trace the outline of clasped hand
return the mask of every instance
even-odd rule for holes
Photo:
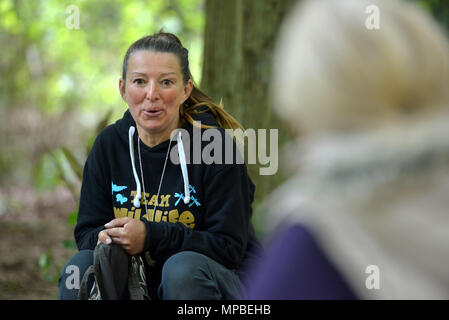
[[[97,244],[102,243],[108,244],[115,243],[119,245],[130,255],[135,255],[140,253],[143,251],[146,237],[146,229],[144,224],[142,221],[126,217],[111,220],[109,223],[105,224],[106,229],[99,232]]]

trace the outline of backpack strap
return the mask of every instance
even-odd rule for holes
[[[145,268],[143,260],[140,256],[131,256],[131,262],[129,270],[128,285],[129,299],[132,300],[151,300],[151,299],[148,293],[146,278],[145,272]]]
[[[87,283],[91,275],[94,275],[95,266],[94,265],[90,265],[84,274],[82,279],[78,293],[78,299],[81,300],[88,300],[89,298],[89,292],[87,287]]]

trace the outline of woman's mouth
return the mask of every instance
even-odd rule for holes
[[[160,115],[163,112],[162,109],[154,108],[150,108],[152,109],[144,109],[143,112],[145,116],[150,117],[156,117]]]

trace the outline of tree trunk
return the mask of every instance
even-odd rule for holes
[[[206,0],[206,19],[203,67],[201,85],[202,90],[213,98],[216,102],[222,101],[225,109],[229,112],[247,129],[278,129],[279,133],[279,147],[289,138],[287,131],[282,128],[282,123],[275,117],[270,100],[269,91],[273,53],[280,25],[287,11],[293,4],[295,0]],[[248,164],[250,175],[256,186],[256,205],[277,185],[283,180],[280,170],[275,175],[259,175],[259,158],[257,165]],[[269,134],[267,130],[267,143],[269,146]]]

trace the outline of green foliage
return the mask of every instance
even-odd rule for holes
[[[449,35],[449,1],[445,0],[407,0],[412,1],[417,3],[429,11],[433,15],[443,28],[447,35]]]
[[[77,219],[78,207],[77,209],[69,214],[67,219],[67,223],[71,226],[75,226],[77,221]]]
[[[34,171],[34,188],[38,191],[42,191],[51,189],[58,185],[59,181],[59,173],[56,166],[52,160],[50,154],[43,154],[36,167]]]
[[[179,34],[191,53],[193,75],[199,75],[200,57],[202,50],[202,30],[204,23],[202,0],[136,0],[132,1],[122,0],[0,0],[0,42],[9,45],[0,55],[0,88],[0,105],[7,106],[27,105],[31,104],[50,113],[57,113],[71,107],[86,113],[95,115],[100,110],[119,109],[123,105],[117,86],[121,71],[121,63],[126,50],[130,44],[139,38],[162,29]],[[74,6],[79,13],[79,28],[70,28],[77,12],[71,11],[69,6]]]
[[[58,278],[56,273],[52,270],[53,260],[52,255],[50,251],[49,251],[42,254],[41,255],[38,261],[38,264],[40,269],[43,274],[44,279],[50,282],[56,282]]]
[[[63,247],[68,249],[72,249],[76,250],[77,248],[77,246],[75,240],[71,239],[69,240],[63,240]]]
[[[43,270],[48,270],[48,269],[51,264],[51,253],[49,252],[45,252],[47,253],[42,254],[39,259],[38,263],[39,267]]]
[[[46,281],[51,282],[57,284],[59,278],[60,272],[63,266],[59,263],[55,261],[55,257],[50,250],[49,250],[44,253],[40,255],[37,263],[41,272],[42,278]],[[74,249],[73,244],[74,246],[74,240],[68,240],[64,242],[64,247]],[[75,247],[76,249],[76,244]]]

